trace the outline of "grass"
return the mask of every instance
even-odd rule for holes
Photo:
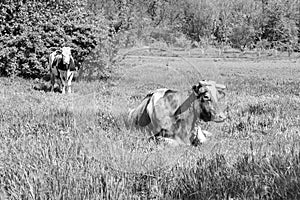
[[[117,78],[104,82],[74,82],[75,94],[68,95],[33,90],[37,83],[29,80],[0,78],[0,111],[0,199],[300,199],[300,179],[299,88],[299,70],[295,61],[283,60],[264,60],[256,61],[239,59],[223,60],[191,57],[187,60],[194,64],[201,74],[197,73],[184,61],[178,57],[141,57],[129,56],[119,68]],[[175,89],[187,89],[201,78],[212,79],[227,85],[227,94],[222,104],[228,116],[228,120],[222,124],[206,123],[201,122],[203,128],[215,133],[207,143],[197,148],[188,146],[172,147],[154,144],[141,132],[130,132],[124,125],[124,118],[128,109],[136,106],[148,91],[160,87],[167,87]]]

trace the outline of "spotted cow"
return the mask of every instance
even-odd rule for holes
[[[51,79],[51,91],[54,91],[55,79],[59,79],[60,81],[60,88],[63,94],[67,92],[67,93],[71,93],[71,82],[73,78],[74,74],[74,73],[77,69],[75,65],[74,60],[71,54],[71,48],[69,47],[62,47],[62,48],[51,53],[49,57],[49,64]]]
[[[220,84],[217,84],[213,81],[204,80],[195,85],[189,91],[177,91],[164,88],[155,90],[147,95],[137,107],[129,112],[129,123],[132,128],[147,129],[150,134],[156,138],[164,138],[176,145],[183,144],[197,145],[206,141],[206,137],[210,132],[201,130],[200,126],[197,126],[199,120],[207,121],[222,122],[227,118],[219,107],[219,99],[226,95],[223,91],[226,87]]]

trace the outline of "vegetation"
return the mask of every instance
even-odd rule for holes
[[[227,106],[228,120],[221,124],[203,123],[203,128],[214,133],[207,143],[199,147],[172,147],[153,144],[142,132],[129,132],[122,121],[128,108],[138,104],[149,90],[160,87],[183,89],[189,88],[194,80],[200,80],[196,73],[190,73],[190,66],[179,58],[161,57],[130,57],[122,62],[119,73],[123,75],[118,79],[101,82],[74,82],[75,93],[67,96],[32,89],[36,82],[16,78],[13,82],[7,78],[1,78],[0,125],[0,177],[1,199],[231,199],[300,199],[299,108],[298,78],[299,72],[297,64],[291,61],[283,60],[253,62],[240,59],[229,61],[215,61],[211,59],[189,58],[190,63],[196,63],[203,77],[225,83],[228,88],[223,104]],[[171,71],[166,67],[166,63],[173,67]]]
[[[214,0],[210,1],[202,0],[152,0],[148,1],[134,0],[86,0],[82,1],[76,0],[70,2],[66,0],[59,1],[29,0],[23,1],[3,0],[0,4],[0,46],[0,72],[2,76],[43,77],[47,72],[47,60],[49,53],[54,49],[66,45],[75,48],[73,53],[77,63],[81,68],[79,75],[91,79],[108,78],[112,66],[116,64],[119,48],[161,43],[165,47],[171,46],[185,48],[193,46],[203,47],[209,45],[222,46],[230,46],[241,50],[252,49],[274,49],[291,52],[299,50],[300,4],[299,0],[292,1],[280,0],[234,0]]]
[[[272,0],[148,0],[73,0],[25,0],[21,1],[1,0],[0,5],[0,76],[13,76],[13,79],[0,77],[0,199],[300,199],[299,104],[299,73],[297,62],[291,60],[264,60],[260,53],[264,50],[274,50],[277,59],[277,51],[290,53],[299,51],[300,1]],[[128,130],[123,122],[128,108],[136,106],[149,90],[161,87],[186,89],[201,79],[212,79],[227,85],[228,91],[223,103],[229,120],[221,124],[201,123],[203,128],[215,133],[206,143],[199,147],[182,146],[174,147],[156,144],[141,132]],[[76,62],[81,68],[78,76],[83,78],[81,82],[74,82],[75,93],[65,96],[44,91],[45,87],[41,82],[31,79],[44,77],[48,73],[47,58],[50,52],[64,45],[72,46]],[[226,47],[235,48],[239,51],[255,50],[255,55],[250,54],[218,53]],[[109,78],[114,65],[117,75],[103,82],[93,82],[88,80]],[[130,47],[138,50],[122,60],[123,51]],[[145,45],[153,47],[149,53],[138,49]],[[146,52],[154,57],[142,57]],[[161,53],[156,49],[170,49]],[[189,68],[192,63],[196,63],[193,69]],[[25,80],[15,76],[30,78]]]

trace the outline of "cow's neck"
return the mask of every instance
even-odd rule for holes
[[[186,111],[190,108],[191,108],[191,107],[193,103],[197,98],[194,92],[192,91],[193,92],[189,92],[188,96],[177,109],[174,114],[174,116],[180,115],[182,113]]]
[[[186,143],[190,143],[191,132],[194,131],[195,124],[197,120],[197,116],[199,116],[197,107],[196,106],[195,102],[197,101],[197,97],[193,91],[188,91],[187,93],[183,93],[181,97],[182,97],[182,101],[181,104],[175,112],[174,116],[176,117],[174,118],[180,121],[183,120],[184,122],[178,124],[181,126],[178,133],[177,133],[179,138]]]

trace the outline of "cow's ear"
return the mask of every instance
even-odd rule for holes
[[[193,86],[192,88],[197,97],[200,97],[201,92],[200,91],[202,87],[200,83],[198,83],[198,84]]]
[[[218,99],[223,99],[225,96],[226,95],[224,91],[222,90],[218,90]]]
[[[195,93],[197,91],[197,87],[198,86],[194,85],[193,84],[192,89]]]
[[[226,89],[226,86],[222,84],[217,84],[215,85],[218,90],[222,90]]]
[[[210,83],[209,82],[208,80],[201,80],[203,81],[199,81],[199,83],[200,87],[205,86],[206,86]]]
[[[198,94],[199,90],[200,86],[201,88],[200,84],[196,85],[193,85],[192,88],[195,93]]]

